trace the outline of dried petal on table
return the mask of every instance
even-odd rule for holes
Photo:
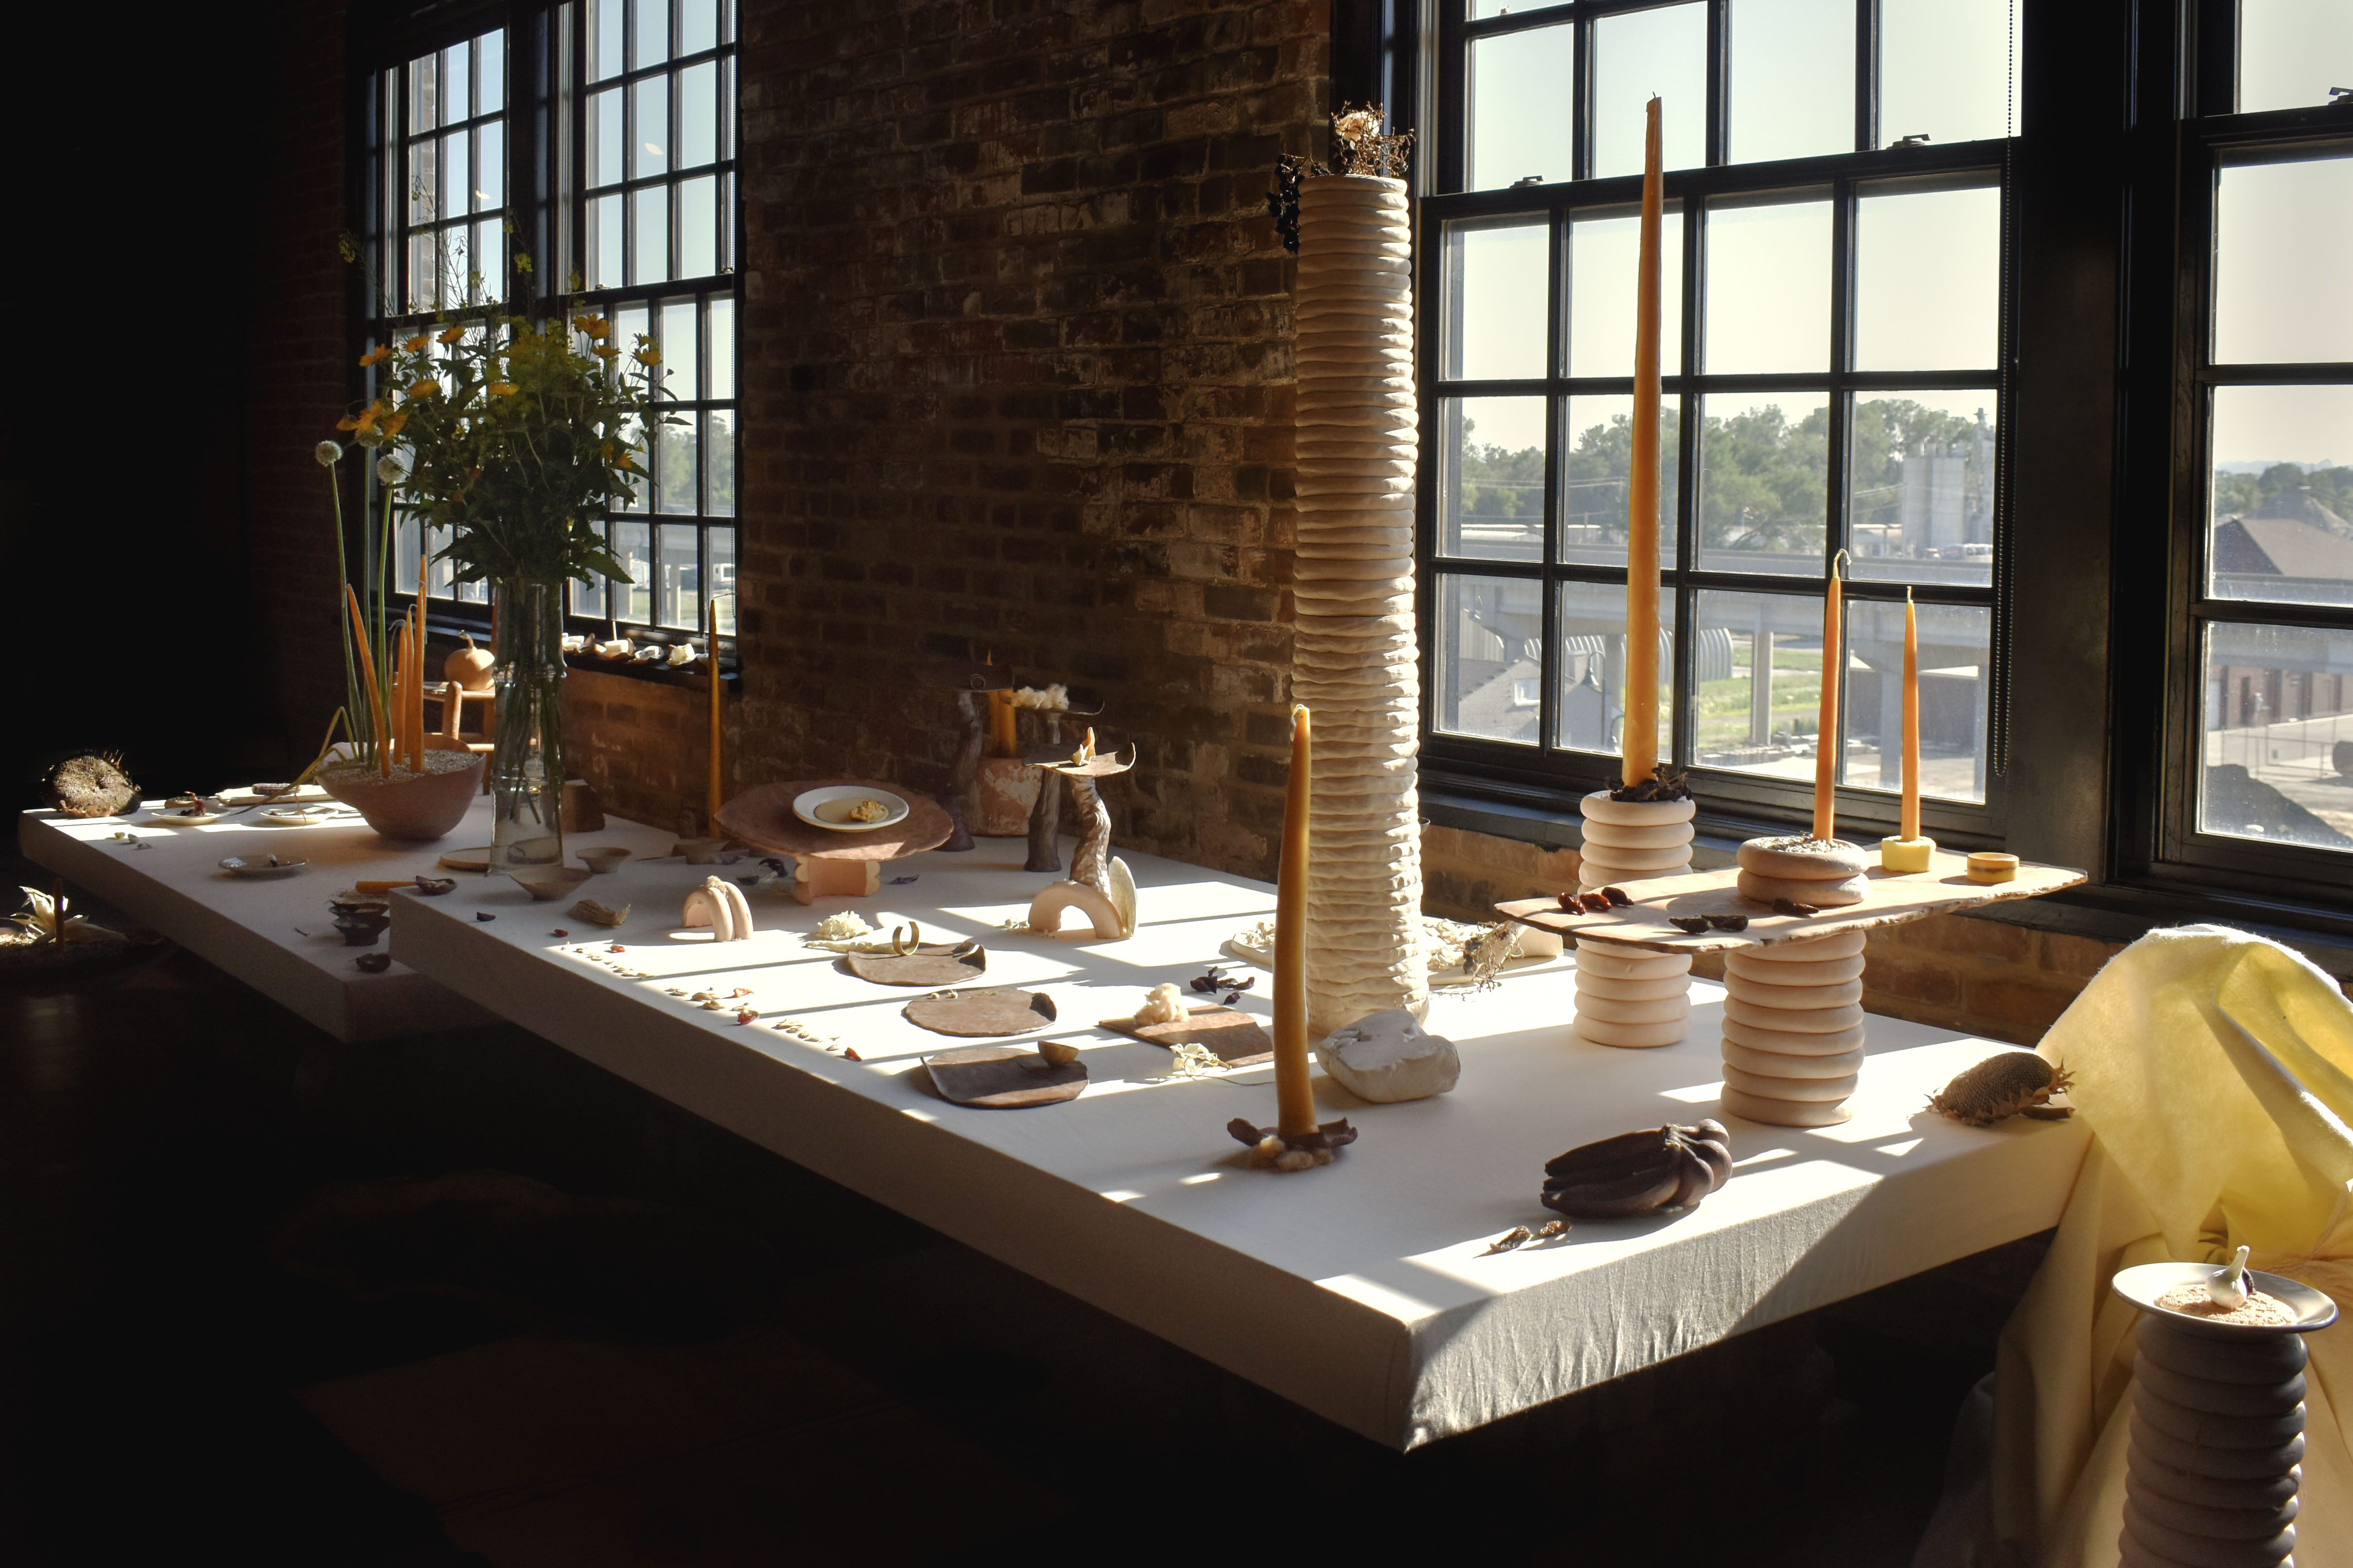
[[[1490,1244],[1481,1257],[1515,1249],[1532,1239],[1532,1232],[1524,1225],[1508,1231]]]
[[[479,922],[487,922],[494,921],[496,917],[493,913],[483,911],[478,911],[474,918]]]
[[[355,967],[368,973],[380,973],[387,970],[392,961],[389,953],[378,952],[362,954],[354,959]]]
[[[1706,931],[1709,927],[1707,917],[1700,916],[1669,917],[1668,923],[1685,932],[1695,934]]]
[[[1819,907],[1779,897],[1772,901],[1772,907],[1776,912],[1795,916],[1810,916],[1820,912]]]
[[[1622,908],[1630,906],[1632,902],[1630,898],[1622,889],[1613,886],[1608,886],[1599,889],[1601,896],[1613,907]]]

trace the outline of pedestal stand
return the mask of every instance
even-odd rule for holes
[[[1651,1047],[1675,1044],[1687,1034],[1690,956],[1684,953],[1634,953],[1609,942],[1577,942],[1575,1032],[1593,1043],[1623,1047]],[[1578,869],[1581,892],[1689,872],[1694,805],[1694,801],[1615,802],[1608,791],[1595,791],[1582,798],[1583,842]]]
[[[1616,1031],[1588,1011],[1618,997],[1587,999],[1588,963],[1599,981],[1664,980],[1667,972],[1638,967],[1661,956],[1688,962],[1704,951],[1726,952],[1724,1110],[1747,1120],[1788,1126],[1827,1126],[1848,1119],[1842,1102],[1856,1086],[1865,1038],[1861,998],[1865,931],[2007,899],[2036,896],[2080,884],[2083,872],[2022,862],[2012,881],[1988,885],[1969,880],[1964,857],[1936,851],[1926,871],[1912,875],[1869,868],[1861,902],[1807,914],[1789,914],[1739,893],[1737,868],[1659,877],[1624,885],[1631,904],[1592,914],[1561,909],[1556,899],[1516,900],[1495,906],[1506,917],[1577,941],[1579,952],[1578,1034],[1601,1044],[1622,1043],[1588,1029]]]
[[[918,683],[956,692],[959,731],[957,751],[942,802],[950,824],[950,831],[939,847],[956,853],[976,847],[966,822],[966,812],[987,745],[986,723],[977,694],[1013,689],[1010,668],[992,665],[974,666],[957,663],[934,663],[917,670]]]
[[[1849,1120],[1843,1102],[1858,1085],[1865,1040],[1861,1001],[1865,935],[1857,931],[1769,947],[1734,950],[1727,953],[1722,1045],[1724,1068],[1723,1109],[1749,1120],[1784,1126],[1825,1126]]]
[[[2121,1568],[2177,1568],[2179,1564],[2291,1565],[2304,1436],[2306,1349],[2301,1335],[2327,1326],[2337,1315],[2335,1302],[2317,1289],[2282,1277],[2248,1269],[2246,1289],[2271,1296],[2289,1310],[2294,1321],[2277,1325],[2225,1323],[2158,1305],[2159,1299],[2185,1285],[2200,1289],[2216,1269],[2211,1265],[2164,1262],[2129,1268],[2114,1277],[2113,1289],[2146,1313],[2138,1325],[2123,1527],[2118,1542]]]
[[[796,874],[792,890],[795,900],[805,905],[827,896],[863,897],[880,892],[880,866],[886,861],[943,846],[953,831],[949,815],[931,798],[898,786],[855,779],[824,779],[788,782],[761,786],[730,801],[719,810],[719,830],[751,846],[796,858]],[[899,795],[910,804],[909,816],[892,826],[866,832],[831,830],[802,822],[792,811],[792,802],[807,791],[834,785],[856,785]]]

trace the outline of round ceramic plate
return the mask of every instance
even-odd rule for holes
[[[152,826],[199,826],[210,825],[218,821],[223,814],[209,812],[185,813],[181,812],[156,812],[149,814]]]
[[[238,877],[259,879],[289,876],[305,868],[308,860],[297,858],[290,859],[271,856],[259,857],[231,857],[219,861],[220,868]]]
[[[294,807],[290,808],[268,810],[260,813],[260,821],[277,826],[296,827],[319,825],[334,820],[340,814],[331,809]]]
[[[906,819],[912,809],[904,799],[887,791],[855,785],[824,787],[807,791],[795,798],[792,808],[798,819],[816,826],[842,832],[865,832],[892,826]],[[870,821],[852,820],[848,814],[860,802],[876,800],[888,808],[886,815]]]

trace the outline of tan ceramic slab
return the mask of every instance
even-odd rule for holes
[[[1982,885],[1967,879],[1965,856],[1938,850],[1924,874],[1889,874],[1873,866],[1867,870],[1868,895],[1862,902],[1803,917],[1774,913],[1769,904],[1742,897],[1736,889],[1736,868],[1645,879],[1625,888],[1637,902],[1599,915],[1564,911],[1554,898],[1527,899],[1495,905],[1506,917],[1571,938],[1608,942],[1660,952],[1704,952],[1767,945],[1887,925],[2004,900],[2039,896],[2084,883],[2084,871],[2022,861],[2013,881]],[[1745,931],[1685,932],[1668,923],[1671,918],[1710,914],[1746,915],[1749,922]]]

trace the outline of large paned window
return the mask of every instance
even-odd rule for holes
[[[580,72],[575,166],[581,171],[575,215],[581,284],[592,307],[611,316],[620,342],[650,335],[669,369],[673,420],[656,428],[649,483],[634,498],[617,498],[607,526],[615,555],[629,567],[633,586],[574,585],[574,614],[625,626],[692,631],[702,625],[706,602],[716,596],[722,633],[733,636],[737,531],[735,0],[586,0],[574,7]]]
[[[520,313],[557,294],[570,311],[607,316],[624,349],[643,335],[659,349],[668,417],[650,432],[648,480],[635,496],[613,496],[602,528],[635,581],[625,587],[574,584],[570,610],[581,630],[623,629],[659,640],[700,631],[715,596],[723,636],[733,635],[737,527],[736,0],[572,0],[432,47],[412,47],[378,76],[371,99],[365,247],[373,279],[368,338],[375,342],[482,306]],[[482,584],[455,585],[437,561],[427,584],[435,616],[480,623],[488,611]],[[414,590],[421,531],[405,519],[396,526],[393,585]]]
[[[1623,693],[1626,519],[1643,101],[1662,96],[1664,152],[1661,752],[1711,799],[1789,808],[1810,791],[1819,746],[1838,748],[1843,811],[1893,816],[1905,591],[1920,601],[1924,789],[1933,823],[1967,828],[1986,819],[2004,537],[2003,421],[2009,365],[2005,187],[2015,46],[2007,0],[1694,0],[1661,5],[1598,0],[1532,9],[1451,0],[1440,14],[1424,213],[1423,616],[1430,767],[1486,787],[1565,793],[1614,778]],[[1841,732],[1818,735],[1824,584],[1842,552],[1850,584]]]
[[[2192,874],[2256,873],[2274,890],[2300,882],[2340,891],[2353,866],[2353,100],[2331,107],[2331,89],[2353,85],[2353,11],[2336,0],[2242,0],[2201,14],[2181,177],[2183,287],[2179,292],[2176,451],[2173,679],[2161,854]]]

